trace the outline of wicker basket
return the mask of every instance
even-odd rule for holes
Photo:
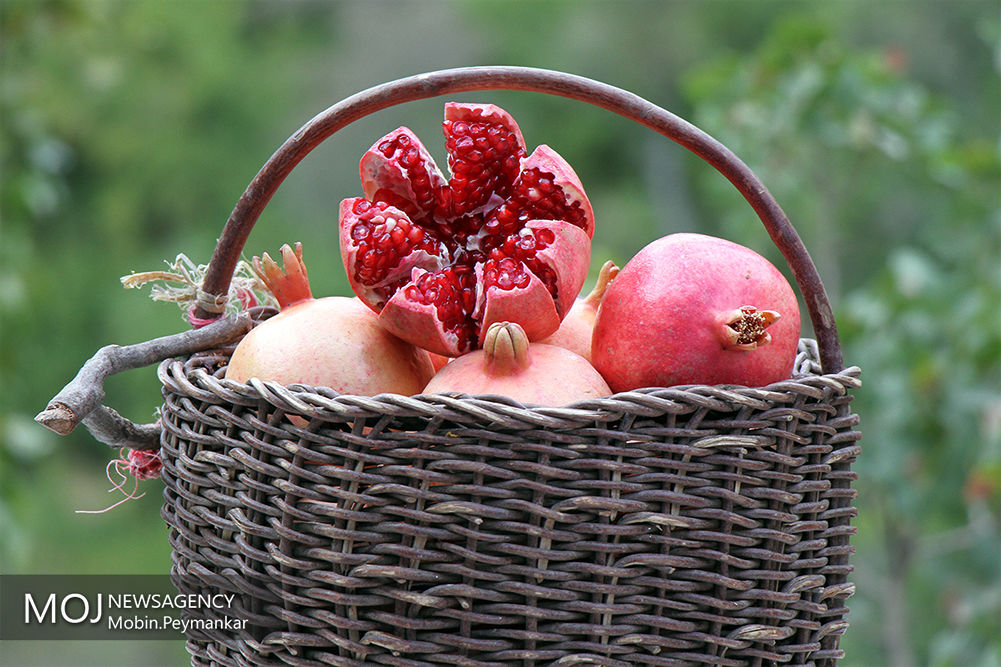
[[[847,614],[855,474],[850,469],[860,446],[849,392],[859,385],[857,368],[843,368],[830,307],[813,264],[781,210],[743,163],[696,127],[625,91],[572,75],[533,69],[484,67],[441,71],[383,84],[347,99],[311,120],[275,153],[241,198],[219,242],[203,287],[202,316],[212,316],[215,293],[223,295],[250,228],[281,181],[306,153],[339,128],[377,109],[407,101],[468,90],[513,89],[561,95],[607,108],[662,133],[708,160],[744,194],[788,260],[813,321],[817,341],[803,340],[793,379],[762,388],[692,386],[639,390],[559,408],[526,407],[501,397],[403,396],[341,396],[325,388],[257,382],[241,384],[222,379],[230,348],[205,349],[161,362],[164,518],[170,528],[174,575],[181,592],[234,591],[245,630],[188,632],[193,665],[482,665],[515,664],[686,665],[835,664]]]

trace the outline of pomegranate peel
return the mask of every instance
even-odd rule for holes
[[[488,104],[447,103],[443,125],[450,177],[446,179],[417,137],[408,128],[398,128],[377,141],[363,156],[359,167],[364,197],[345,199],[340,206],[340,251],[353,292],[380,317],[383,327],[404,339],[440,355],[453,357],[479,347],[491,323],[507,319],[522,324],[531,339],[543,338],[557,329],[586,278],[594,226],[593,211],[575,172],[554,150],[543,144],[527,155],[524,139],[514,119],[500,107]]]
[[[451,295],[446,296],[445,300],[459,300],[464,297],[459,292],[465,291],[467,299],[472,295],[471,290],[460,283],[446,282],[435,287],[428,287],[416,296],[407,297],[398,291],[385,305],[378,316],[379,321],[387,330],[408,332],[407,341],[430,353],[445,357],[457,356],[461,348],[468,345],[468,338],[460,338],[460,333],[445,326],[426,327],[428,320],[434,321],[444,317],[442,310],[433,300],[439,291],[452,291]],[[415,290],[438,277],[437,274],[418,268],[413,268],[411,283]]]
[[[534,312],[534,317],[524,322],[523,328],[529,339],[539,339],[551,333],[558,328],[561,318],[550,292],[538,277],[528,272],[518,272],[518,266],[505,267],[506,259],[486,267],[477,267],[476,275],[486,287],[478,293],[476,313],[487,328],[481,327],[479,345],[481,347],[491,323],[523,319],[524,311]]]

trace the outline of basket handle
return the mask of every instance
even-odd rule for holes
[[[236,265],[250,232],[267,203],[290,172],[311,150],[337,131],[354,121],[379,110],[403,103],[448,94],[481,90],[516,90],[551,94],[589,103],[607,109],[652,129],[690,150],[714,167],[729,180],[752,206],[791,269],[809,313],[818,343],[822,372],[829,374],[842,371],[843,365],[840,343],[830,303],[816,267],[797,232],[773,197],[747,165],[722,144],[694,125],[632,93],[598,81],[562,72],[535,68],[508,66],[481,66],[441,70],[407,77],[375,86],[342,100],[311,119],[283,143],[259,171],[238,201],[225,226],[213,254],[200,291],[195,316],[204,319],[218,318]]]

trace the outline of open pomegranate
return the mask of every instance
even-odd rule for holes
[[[797,299],[787,280],[777,268],[755,251],[727,240],[699,234],[679,233],[660,238],[639,251],[622,269],[608,287],[596,317],[592,341],[592,362],[616,393],[645,387],[693,384],[731,384],[761,386],[790,378],[800,336],[800,317]]]
[[[450,176],[447,180],[417,136],[404,126],[379,139],[361,158],[360,172],[364,197],[344,199],[340,206],[340,251],[352,289],[379,317],[381,324],[401,338],[438,354],[453,357],[480,347],[489,324],[499,321],[518,322],[533,341],[553,333],[570,309],[587,275],[594,224],[593,213],[578,177],[566,161],[545,144],[528,154],[519,127],[508,113],[492,104],[446,103],[443,124]]]
[[[268,254],[253,259],[253,267],[280,303],[281,312],[252,329],[235,348],[226,370],[226,378],[242,382],[255,378],[289,384],[297,383],[328,387],[345,394],[370,395],[389,393],[411,395],[419,393],[434,373],[429,353],[392,335],[379,325],[377,316],[356,298],[333,296],[313,299],[302,257],[302,245],[297,243],[294,251],[287,243],[281,249],[284,272]]]
[[[541,343],[530,343],[523,329],[517,323],[495,322],[488,328],[482,349],[458,357],[439,370],[424,389],[425,393],[459,392],[474,395],[494,394],[508,396],[526,404],[560,406],[582,400],[610,395],[611,390],[595,369],[582,357],[562,347]]]

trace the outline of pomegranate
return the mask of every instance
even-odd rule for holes
[[[441,369],[446,364],[451,361],[451,357],[447,357],[434,353],[429,353],[435,373],[436,372]]]
[[[492,104],[447,103],[443,124],[450,176],[447,181],[414,132],[403,126],[379,139],[363,156],[359,165],[364,197],[344,199],[340,206],[340,247],[349,282],[360,299],[379,315],[380,323],[399,337],[442,356],[453,357],[479,347],[491,322],[517,321],[533,341],[553,333],[569,311],[587,275],[594,224],[593,211],[574,170],[554,150],[543,144],[528,155],[520,128],[508,113]]]
[[[800,317],[796,295],[780,271],[757,252],[727,240],[699,234],[682,233],[665,236],[646,246],[624,266],[607,290],[596,317],[592,343],[593,364],[617,393],[643,387],[691,384],[730,384],[760,386],[790,378],[797,350],[800,331]]]
[[[507,396],[526,404],[558,406],[590,398],[609,395],[612,391],[594,368],[582,357],[562,347],[540,343],[531,343],[522,327],[514,322],[495,322],[489,326],[481,349],[458,357],[446,365],[435,375],[424,389],[425,393],[459,392],[474,395],[494,394]]]
[[[594,323],[597,311],[608,286],[620,270],[612,261],[607,261],[601,268],[595,287],[586,297],[578,298],[556,332],[539,342],[560,346],[570,350],[591,361],[591,345]]]
[[[431,360],[427,352],[399,339],[380,326],[376,315],[358,299],[335,296],[313,299],[302,257],[302,245],[297,243],[294,251],[287,243],[281,249],[284,272],[268,254],[253,259],[254,268],[279,302],[281,312],[252,329],[237,346],[225,372],[227,378],[242,382],[254,377],[286,384],[299,383],[314,386],[325,386],[344,394],[371,395],[382,393],[418,394],[434,373]]]

